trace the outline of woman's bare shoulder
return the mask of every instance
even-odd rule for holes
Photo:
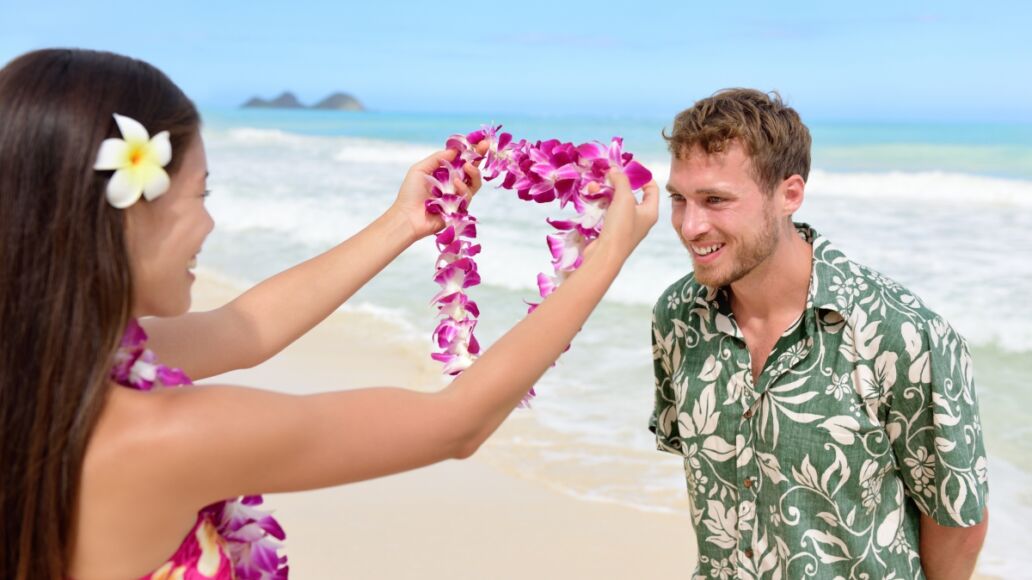
[[[166,416],[167,398],[160,393],[147,393],[112,385],[106,397],[106,402],[88,442],[83,462],[71,573],[75,578],[106,577],[138,577],[161,565],[176,549],[195,522],[200,502],[186,494],[177,493],[177,485],[190,478],[190,473],[164,460],[175,457],[175,427],[161,420]]]

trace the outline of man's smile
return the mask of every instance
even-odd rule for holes
[[[699,263],[708,263],[713,261],[721,254],[723,249],[727,245],[724,243],[707,243],[705,244],[691,243],[689,247],[693,260]]]

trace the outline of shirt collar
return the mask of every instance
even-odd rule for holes
[[[813,310],[819,314],[820,311],[833,311],[848,319],[854,305],[854,298],[850,293],[835,293],[828,288],[834,285],[834,277],[842,278],[849,269],[849,259],[829,241],[806,223],[797,223],[797,231],[812,245],[813,251],[812,266],[807,305],[807,310]]]
[[[837,294],[828,290],[834,276],[842,276],[842,272],[839,268],[844,266],[848,259],[824,237],[806,223],[794,223],[797,233],[813,247],[813,253],[807,302],[804,314],[808,327],[812,327],[814,320],[810,314],[820,317],[821,311],[833,311],[847,319],[853,306],[853,298],[849,295]],[[714,322],[718,314],[734,319],[730,303],[730,294],[727,287],[715,288],[704,286],[705,291],[704,298],[712,327],[719,328]],[[734,324],[734,335],[739,336],[740,332]]]

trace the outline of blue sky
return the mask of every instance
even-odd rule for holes
[[[584,2],[571,0],[488,2],[302,2],[265,1],[87,2],[64,0],[0,0],[0,61],[4,62],[30,49],[52,46],[74,46],[110,50],[142,58],[162,68],[203,107],[232,107],[254,95],[271,97],[288,88],[309,103],[337,90],[349,91],[376,110],[556,114],[579,113],[630,116],[668,116],[722,87],[743,86],[778,90],[809,119],[908,121],[943,120],[1032,122],[1032,3],[1024,2],[781,2]]]

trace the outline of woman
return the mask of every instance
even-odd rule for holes
[[[0,389],[3,533],[0,578],[231,577],[284,577],[282,561],[262,538],[228,542],[226,535],[245,529],[281,537],[275,522],[249,511],[253,501],[223,503],[226,498],[318,488],[363,480],[469,455],[492,433],[572,339],[657,216],[657,189],[651,182],[638,205],[622,173],[609,174],[616,191],[602,234],[581,268],[527,318],[515,326],[448,387],[433,394],[386,387],[296,396],[226,385],[174,389],[173,385],[255,365],[269,358],[324,319],[413,242],[444,227],[423,209],[429,194],[425,176],[452,154],[440,151],[410,169],[392,206],[368,227],[328,252],[268,279],[217,311],[187,314],[194,261],[214,223],[204,207],[207,169],[198,113],[187,97],[162,73],[146,63],[107,53],[73,50],[44,50],[22,55],[0,71]],[[133,157],[128,163],[161,160],[161,169],[135,175],[112,160],[117,152]],[[141,132],[152,141],[140,159],[117,141]],[[466,165],[470,185],[455,184],[468,197],[481,185],[477,169]],[[154,362],[133,322],[142,317]],[[126,387],[152,382],[159,385],[148,392]]]

